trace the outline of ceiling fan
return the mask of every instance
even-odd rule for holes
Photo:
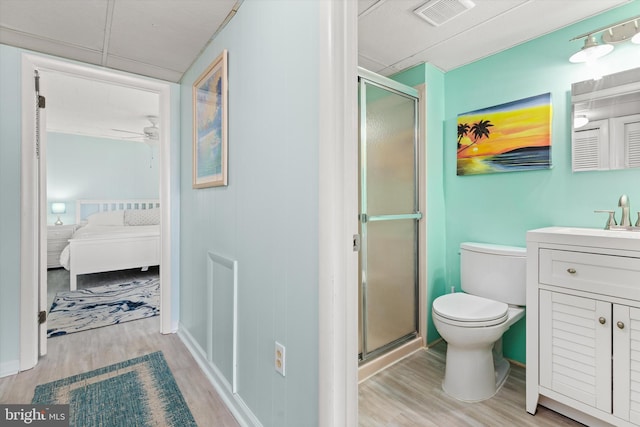
[[[157,116],[150,115],[146,116],[147,120],[151,123],[151,126],[147,126],[143,128],[143,132],[137,132],[128,130],[120,129],[112,129],[113,131],[134,134],[137,136],[125,137],[123,138],[128,139],[141,139],[146,142],[148,141],[150,142],[157,141],[159,137],[158,118]]]

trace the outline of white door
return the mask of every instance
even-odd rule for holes
[[[39,313],[38,342],[38,352],[39,356],[44,356],[47,352],[47,316],[48,312],[47,289],[47,214],[46,146],[46,101],[43,94],[44,92],[38,71],[36,71],[35,80],[36,120],[36,140],[38,180],[37,202],[38,220],[38,309]]]
[[[545,290],[540,290],[539,298],[540,338],[540,385],[570,398],[611,414],[612,401],[611,378],[611,341],[612,303]]]
[[[640,425],[640,396],[638,392],[640,388],[640,309],[623,305],[613,304],[614,322],[612,326],[613,334],[613,414],[618,417],[635,425]]]

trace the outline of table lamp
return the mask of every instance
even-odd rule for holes
[[[62,214],[66,213],[66,204],[62,202],[56,202],[51,204],[51,212],[54,214],[58,215],[57,220],[54,225],[62,225],[63,223],[60,218],[60,214]]]

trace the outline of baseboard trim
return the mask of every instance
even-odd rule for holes
[[[181,323],[177,335],[185,345],[218,393],[221,397],[225,404],[242,427],[264,427],[238,393],[231,393],[229,383],[216,366],[207,360],[206,354],[194,338]]]
[[[372,376],[407,357],[422,348],[424,348],[423,340],[420,336],[385,354],[373,360],[362,365],[358,369],[358,383],[361,383]]]

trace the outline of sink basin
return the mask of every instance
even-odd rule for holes
[[[584,237],[623,238],[640,239],[640,227],[633,227],[633,230],[625,229],[615,229],[607,230],[596,228],[563,227],[551,227],[544,229],[540,229],[553,234],[581,236]]]

